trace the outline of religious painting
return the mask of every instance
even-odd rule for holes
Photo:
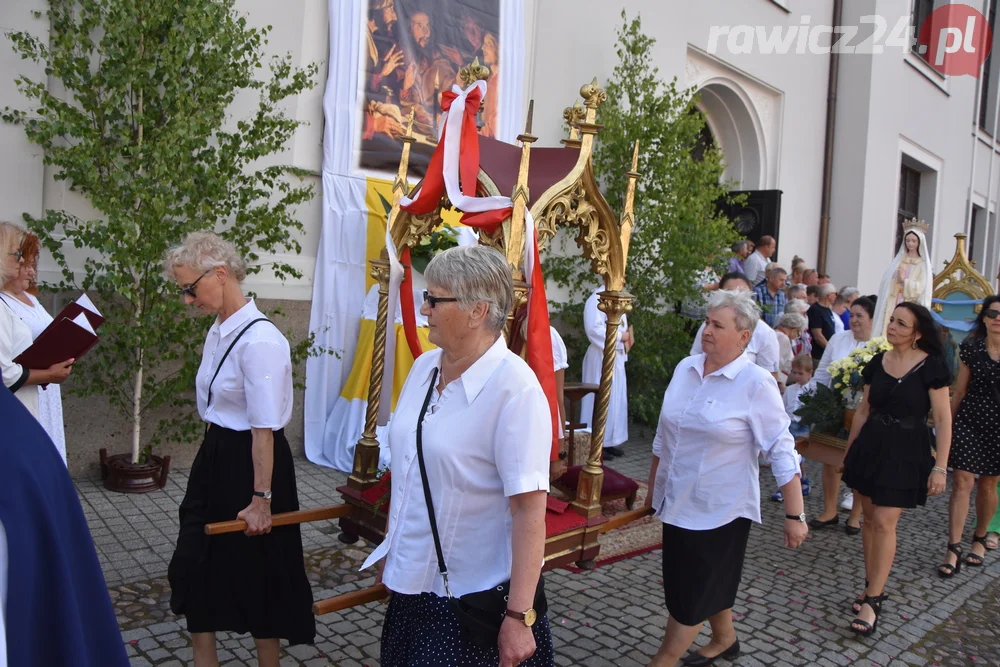
[[[460,84],[458,71],[476,59],[490,70],[479,133],[492,137],[496,135],[499,110],[499,0],[368,0],[367,24],[364,28],[367,47],[364,60],[360,154],[359,166],[364,169],[393,172],[398,168],[408,116],[414,114],[413,134],[415,138],[410,157],[410,172],[423,175],[437,142],[442,122],[441,94]]]

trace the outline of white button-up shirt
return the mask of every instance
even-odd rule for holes
[[[800,470],[793,439],[788,430],[789,423],[775,379],[743,355],[716,372],[704,377],[705,354],[686,358],[677,365],[665,395],[652,451],[659,459],[652,504],[658,518],[665,523],[689,530],[706,530],[721,527],[738,518],[747,518],[760,523],[760,499],[758,454],[763,453],[779,486],[787,485]]]
[[[752,287],[756,287],[758,283],[766,277],[766,268],[770,260],[762,255],[759,251],[756,250],[744,260],[744,272],[751,283]]]
[[[458,596],[492,587],[510,578],[512,562],[512,520],[508,497],[534,491],[547,491],[552,428],[548,403],[537,379],[525,362],[508,350],[502,335],[493,346],[456,380],[449,383],[424,418],[422,441],[425,461],[451,592]],[[433,593],[445,597],[424,497],[416,446],[417,420],[435,368],[439,369],[443,352],[439,349],[423,353],[413,365],[400,396],[389,429],[391,488],[388,529],[384,540],[365,562],[363,569],[387,556],[382,582],[392,591],[405,594]]]
[[[281,332],[271,322],[257,322],[236,343],[211,386],[212,404],[207,405],[209,385],[225,352],[241,330],[253,320],[265,317],[250,298],[243,307],[220,324],[218,318],[208,332],[196,382],[198,410],[202,420],[238,431],[246,431],[254,428],[281,429],[290,421],[293,402],[292,370],[289,344]]]
[[[776,332],[761,319],[759,319],[745,352],[751,362],[771,373],[779,372],[780,360],[780,350]],[[691,356],[703,354],[702,337],[705,327],[704,321],[697,333],[690,352]]]

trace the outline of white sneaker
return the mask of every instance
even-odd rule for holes
[[[853,509],[853,491],[848,490],[845,494],[841,501],[839,506],[841,510],[850,511]]]

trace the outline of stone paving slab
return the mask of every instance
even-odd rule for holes
[[[991,553],[985,568],[967,569],[951,581],[938,578],[934,567],[944,554],[947,497],[932,498],[925,508],[905,512],[900,524],[898,553],[878,636],[860,641],[849,632],[850,601],[860,590],[863,578],[860,537],[848,537],[842,529],[817,532],[801,549],[793,552],[781,548],[782,505],[765,500],[776,487],[767,468],[762,468],[763,524],[752,529],[735,621],[745,653],[732,664],[748,667],[797,665],[891,667],[910,665],[1000,665],[1000,553]],[[187,482],[187,470],[174,470],[165,491],[143,496],[109,494],[92,478],[77,481],[133,665],[177,666],[191,664],[191,646],[182,620],[170,613],[165,575],[177,530],[177,509]],[[666,619],[662,598],[660,551],[579,573],[560,570],[545,575],[558,662],[559,666],[646,665],[659,644]],[[373,604],[318,618],[316,645],[287,648],[281,665],[315,667],[378,667],[378,643],[384,606]],[[338,542],[335,522],[303,525],[303,541],[314,598],[320,599],[370,585],[373,577],[356,571],[370,547],[363,542],[348,547]],[[340,502],[334,489],[346,476],[299,460],[295,462],[302,507],[322,506]],[[625,456],[612,462],[614,468],[633,478],[647,479],[651,433],[635,430]],[[254,665],[251,638],[220,634],[220,663],[227,667]],[[807,500],[807,513],[814,517],[821,503],[818,492]],[[809,463],[806,470],[818,481],[819,466]],[[698,643],[708,641],[704,631]]]

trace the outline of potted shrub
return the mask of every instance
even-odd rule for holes
[[[170,462],[152,454],[152,447],[166,440],[191,441],[200,429],[191,391],[208,322],[187,316],[175,289],[160,274],[160,259],[165,249],[193,230],[214,229],[233,241],[251,263],[262,253],[300,252],[294,233],[303,227],[293,216],[296,206],[312,198],[313,188],[300,182],[304,171],[279,164],[271,156],[283,149],[301,123],[283,115],[282,101],[312,87],[317,67],[294,68],[289,57],[271,59],[264,68],[267,29],[252,28],[234,9],[234,0],[174,0],[170,2],[139,2],[50,0],[48,10],[35,16],[49,21],[49,35],[41,39],[23,31],[8,34],[17,55],[45,64],[46,79],[16,78],[25,109],[3,109],[2,120],[22,126],[28,139],[44,150],[44,164],[97,212],[92,219],[64,210],[46,210],[41,217],[23,216],[62,270],[62,281],[45,286],[58,291],[87,291],[107,317],[98,346],[84,359],[74,375],[73,392],[100,395],[133,426],[130,452],[100,458],[108,489],[142,491],[163,487]],[[257,94],[259,102],[249,118],[231,119],[226,114],[237,94]],[[73,271],[63,249],[69,246],[86,254],[83,270]],[[278,263],[270,267],[279,278],[299,275],[291,266]],[[166,417],[144,419],[159,409]]]

